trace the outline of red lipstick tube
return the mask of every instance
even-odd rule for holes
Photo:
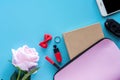
[[[54,53],[57,61],[60,62],[62,62],[62,57],[60,52],[56,45],[53,45],[54,49]]]
[[[51,59],[47,56],[45,57],[47,61],[53,65],[58,69],[60,69],[60,67]]]

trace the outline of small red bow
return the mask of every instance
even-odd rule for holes
[[[49,42],[52,38],[53,37],[49,34],[45,34],[44,37],[44,41],[40,42],[39,45],[40,46],[43,48],[47,48],[48,46],[48,40]]]

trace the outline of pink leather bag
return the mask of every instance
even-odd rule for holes
[[[120,51],[118,47],[116,46],[114,42],[109,39],[102,39],[85,51],[84,51],[82,55],[79,55],[66,65],[57,72],[54,77],[54,80],[120,80]]]

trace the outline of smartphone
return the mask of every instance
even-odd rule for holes
[[[105,16],[103,17],[110,15],[119,11],[120,11],[120,0],[96,0],[97,3],[102,16]]]
[[[76,57],[73,59],[59,70],[54,76],[54,79],[52,80],[120,80],[120,51],[116,44],[111,40],[109,39],[102,39],[96,43],[81,53]]]

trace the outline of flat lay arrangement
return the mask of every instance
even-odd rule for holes
[[[60,1],[51,1],[47,0],[43,1],[34,0],[26,1],[10,1],[4,0],[6,1],[0,1],[0,11],[1,9],[0,18],[0,35],[1,39],[0,44],[1,44],[0,49],[1,62],[0,69],[0,80],[89,80],[119,80],[120,78],[120,21],[120,5],[117,4],[120,3],[120,0],[86,0],[82,1],[78,0],[70,1],[72,0]]]

